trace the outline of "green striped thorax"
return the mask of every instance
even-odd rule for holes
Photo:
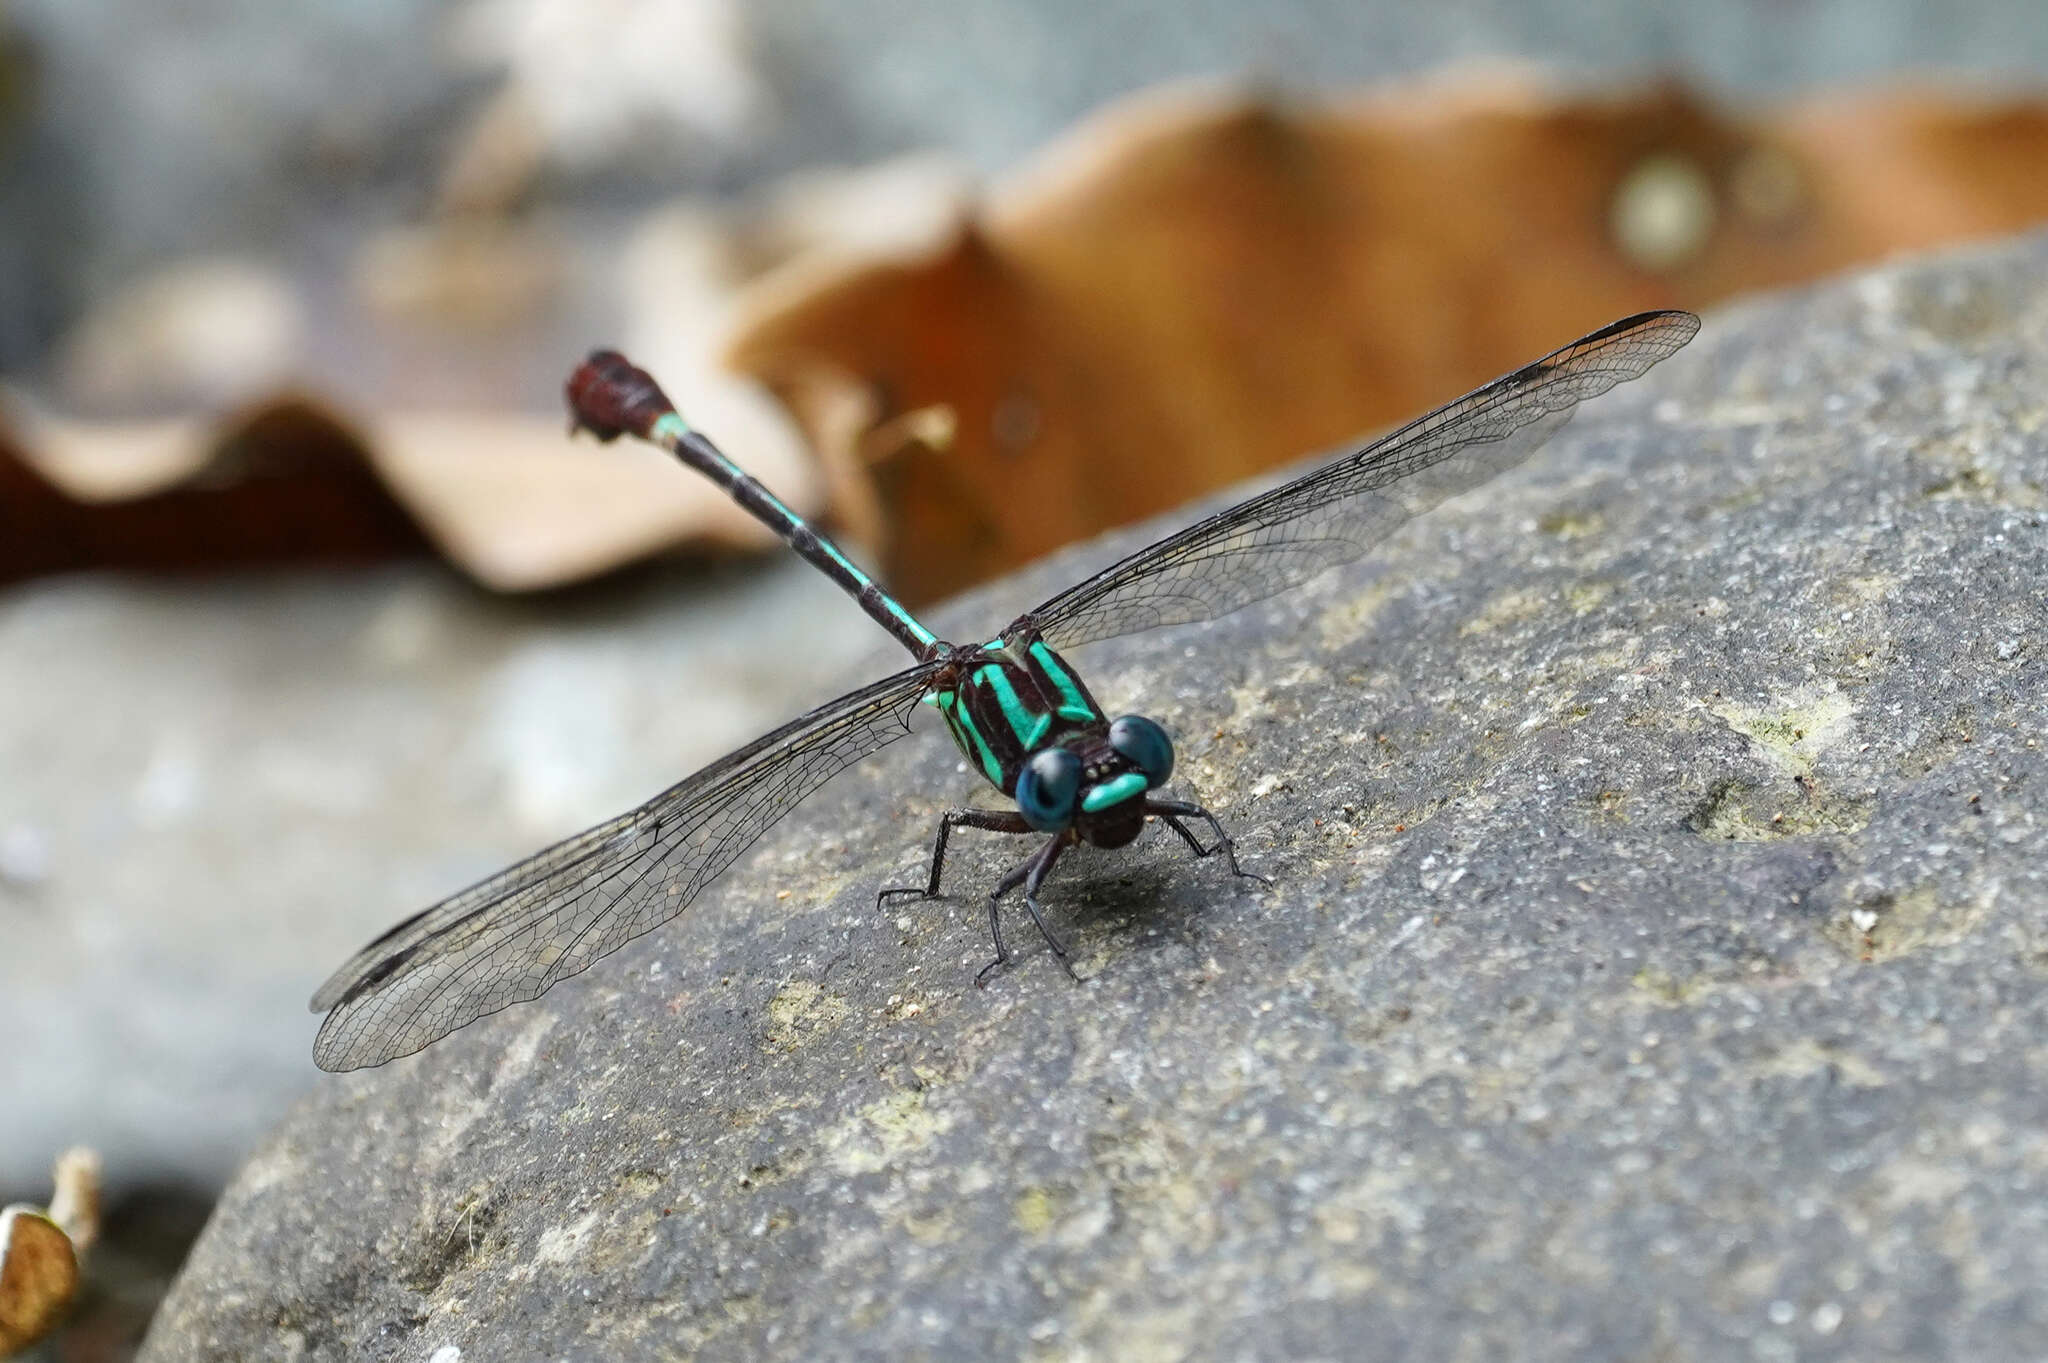
[[[940,711],[954,740],[969,763],[1016,804],[1029,825],[1047,833],[1066,833],[1099,846],[1116,847],[1132,840],[1143,825],[1145,793],[1165,783],[1174,768],[1174,749],[1163,728],[1148,718],[1129,714],[1110,721],[1074,672],[1042,639],[998,640],[960,651],[953,681],[937,688],[924,699]]]

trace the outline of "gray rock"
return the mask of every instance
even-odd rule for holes
[[[970,784],[938,734],[900,745],[819,795],[681,919],[578,978],[385,1070],[335,1080],[294,1114],[233,1184],[153,1328],[150,1359],[373,1358],[1857,1359],[2033,1357],[2048,1331],[2048,523],[2048,236],[1976,254],[1907,265],[1718,315],[1688,353],[1595,406],[1526,469],[1416,524],[1364,566],[1225,621],[1098,646],[1079,657],[1106,704],[1143,706],[1176,729],[1186,785],[1216,805],[1273,891],[1248,892],[1165,837],[1064,862],[1047,895],[1090,980],[1071,986],[1020,923],[1025,960],[982,992],[981,891],[1019,852],[1008,840],[963,838],[945,902],[876,912],[873,891],[917,873],[935,814]],[[1097,544],[944,614],[968,636],[1115,551]]]

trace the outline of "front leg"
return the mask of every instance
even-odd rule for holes
[[[1205,858],[1220,852],[1224,854],[1232,872],[1236,877],[1253,879],[1270,888],[1273,882],[1264,876],[1243,870],[1236,858],[1233,841],[1224,830],[1216,816],[1204,807],[1188,802],[1147,798],[1144,805],[1145,813],[1159,817],[1188,844],[1198,858]],[[1197,818],[1205,820],[1217,838],[1215,843],[1205,848],[1191,830],[1181,821],[1186,818]]]
[[[896,896],[930,899],[939,897],[943,864],[951,830],[957,826],[1011,834],[1029,834],[1035,832],[1017,811],[995,811],[971,808],[947,810],[941,817],[934,844],[927,883],[923,886],[910,885],[886,888],[878,892],[877,909]]]
[[[1047,927],[1036,898],[1039,889],[1070,840],[1069,835],[1055,835],[1030,858],[1007,874],[992,891],[989,898],[989,921],[998,955],[975,976],[976,985],[983,988],[994,972],[1011,964],[1012,958],[1001,936],[999,905],[1002,896],[1022,883],[1027,911],[1071,981],[1080,984],[1080,977],[1073,971],[1067,946]]]

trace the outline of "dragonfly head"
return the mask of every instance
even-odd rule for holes
[[[1171,775],[1175,759],[1171,742],[1162,727],[1146,717],[1131,715],[1113,721],[1106,736],[1082,736],[1069,745],[1042,748],[1028,759],[1016,783],[1015,797],[1025,820],[1040,831],[1058,833],[1070,830],[1097,847],[1118,847],[1133,840],[1143,826],[1145,793],[1163,784]]]

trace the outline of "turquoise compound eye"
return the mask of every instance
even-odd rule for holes
[[[1149,788],[1156,789],[1170,779],[1175,763],[1174,749],[1166,732],[1155,722],[1143,716],[1127,715],[1113,721],[1109,730],[1109,742],[1115,751],[1133,763],[1145,777]]]
[[[1065,748],[1048,748],[1033,754],[1023,767],[1015,788],[1016,804],[1028,824],[1041,832],[1059,832],[1072,823],[1083,767],[1079,757]]]

